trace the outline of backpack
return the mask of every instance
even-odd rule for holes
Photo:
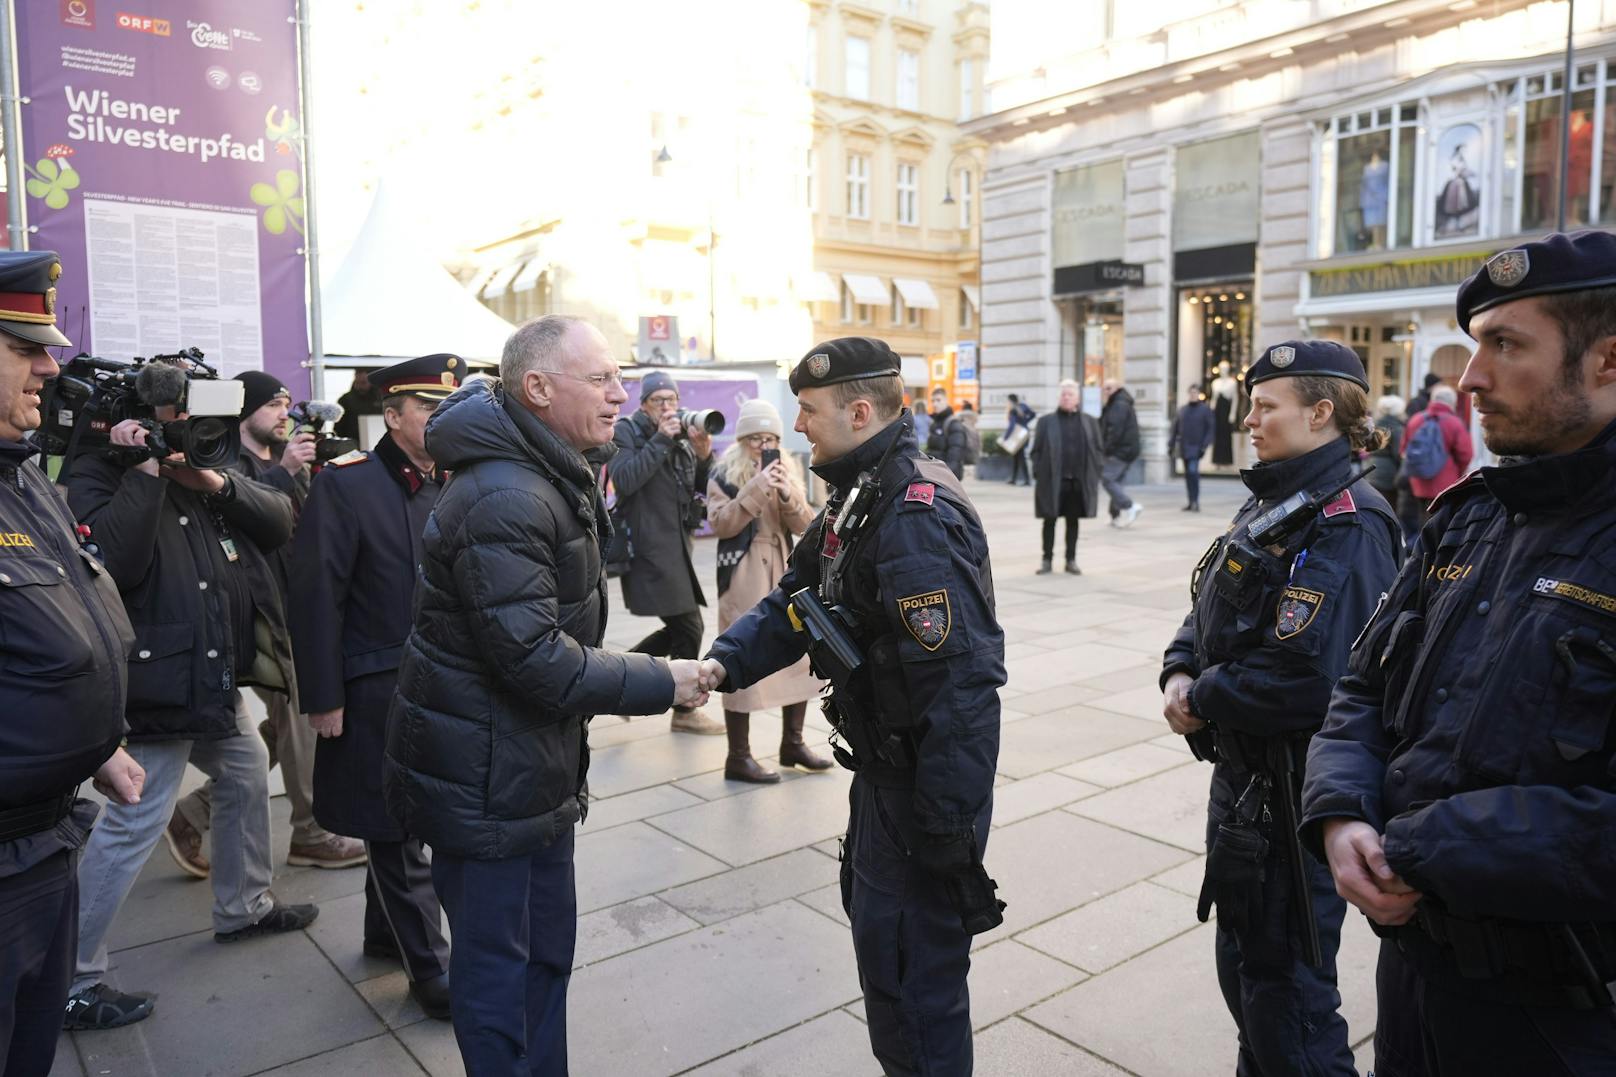
[[[979,430],[976,426],[962,422],[957,416],[950,420],[950,424],[957,423],[963,431],[965,445],[963,463],[969,465],[973,465],[979,462],[981,444],[981,435]]]
[[[1403,456],[1403,470],[1411,477],[1425,480],[1435,478],[1447,465],[1450,458],[1439,415],[1433,412],[1428,412],[1410,440]]]

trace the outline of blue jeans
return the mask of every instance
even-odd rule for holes
[[[1131,465],[1131,461],[1126,461],[1108,455],[1104,460],[1101,476],[1101,482],[1110,498],[1109,513],[1114,520],[1122,512],[1132,508],[1134,503],[1125,491],[1124,479]]]
[[[1200,457],[1193,459],[1183,458],[1184,473],[1188,503],[1192,505],[1198,505],[1200,486]]]
[[[567,1072],[566,998],[576,941],[576,907],[573,830],[527,857],[492,860],[468,859],[434,849],[431,866],[433,883],[449,923],[453,941],[449,961],[452,1023],[468,1077],[565,1076]]]

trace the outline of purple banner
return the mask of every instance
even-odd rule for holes
[[[128,0],[128,8],[108,0],[30,0],[16,5],[23,149],[29,247],[58,251],[64,272],[57,284],[57,322],[78,348],[109,358],[126,359],[199,347],[224,376],[262,367],[276,374],[300,396],[308,387],[305,298],[304,213],[294,0]]]

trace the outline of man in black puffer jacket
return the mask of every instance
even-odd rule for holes
[[[389,809],[405,829],[432,847],[432,877],[455,939],[450,961],[452,1019],[467,1071],[472,1076],[567,1073],[565,999],[576,937],[572,829],[586,811],[587,721],[595,713],[649,714],[706,701],[697,662],[601,651],[607,608],[601,553],[611,529],[595,477],[625,392],[604,336],[577,319],[549,315],[523,326],[506,342],[499,384],[478,378],[440,405],[427,426],[426,445],[435,462],[452,473],[427,525],[414,603],[414,627],[405,649],[387,730],[384,789]]]

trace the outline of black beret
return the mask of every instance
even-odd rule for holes
[[[1324,376],[1341,378],[1352,381],[1367,391],[1369,386],[1363,363],[1352,349],[1336,341],[1324,340],[1293,340],[1269,347],[1247,373],[1245,381],[1248,388],[1263,381],[1287,376]]]
[[[448,353],[437,353],[409,360],[369,373],[369,380],[380,396],[411,395],[433,401],[443,401],[459,387],[461,377],[468,372],[465,360]]]
[[[1460,286],[1456,303],[1458,325],[1467,333],[1472,315],[1499,305],[1532,296],[1586,290],[1616,284],[1616,235],[1603,231],[1589,230],[1555,234],[1496,254]]]
[[[827,341],[815,346],[793,369],[789,378],[789,386],[794,395],[804,388],[821,387],[853,380],[899,374],[901,367],[899,358],[884,341],[866,337],[845,337]]]
[[[57,253],[49,251],[0,251],[0,330],[27,341],[48,346],[67,346],[72,342],[57,329],[55,313],[57,295],[55,282],[62,273]]]

